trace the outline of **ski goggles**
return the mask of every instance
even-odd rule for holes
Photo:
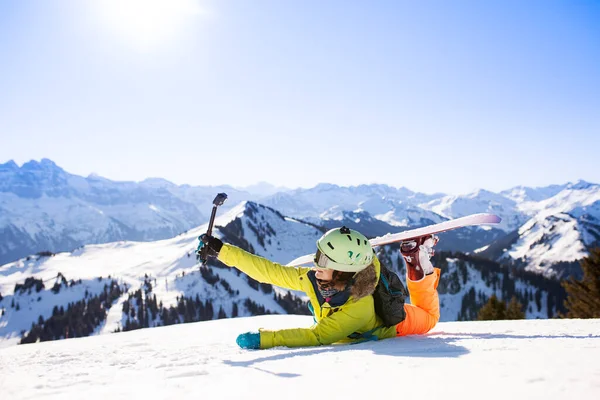
[[[315,254],[314,260],[313,260],[315,265],[319,268],[325,269],[329,269],[328,266],[332,260],[330,259],[323,253],[317,247],[317,251]]]

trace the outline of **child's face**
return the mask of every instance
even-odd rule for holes
[[[312,267],[315,272],[315,277],[320,280],[327,281],[328,281],[332,280],[333,276],[333,270],[329,269],[324,269],[317,267]]]

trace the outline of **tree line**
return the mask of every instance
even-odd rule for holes
[[[221,305],[217,310],[210,298],[202,300],[198,293],[194,296],[176,296],[176,305],[164,306],[162,302],[157,300],[156,296],[153,292],[152,278],[145,275],[143,287],[128,295],[128,299],[123,302],[122,310],[126,319],[123,326],[115,331],[127,331],[144,328],[210,320],[239,316],[240,311],[238,301],[232,301],[230,316]],[[253,280],[257,285],[250,285],[256,290],[268,294],[273,294],[273,298],[288,314],[310,315],[307,303],[289,292],[282,296],[274,292],[271,285],[261,284]],[[233,297],[239,295],[239,291],[233,290],[228,282],[222,279],[209,267],[200,267],[201,278],[214,287],[220,286],[224,289]],[[250,315],[264,315],[273,313],[264,306],[247,297],[242,304]],[[248,283],[253,278],[247,277]]]
[[[527,307],[541,308],[541,290],[546,291],[547,309],[554,312],[549,317],[584,318],[600,318],[600,249],[593,249],[581,263],[583,274],[581,279],[571,278],[561,283],[522,271],[503,268],[496,263],[457,253],[436,254],[435,264],[442,267],[447,257],[457,259],[456,272],[447,278],[444,290],[451,292],[468,282],[467,262],[481,273],[483,279],[488,286],[501,293],[501,298],[494,295],[488,297],[472,288],[464,295],[459,318],[467,320],[516,319],[524,318]],[[141,288],[129,294],[121,309],[126,319],[124,325],[118,331],[127,331],[146,327],[168,325],[231,317],[237,317],[240,312],[238,302],[233,302],[229,315],[221,305],[217,311],[210,299],[202,300],[198,294],[194,296],[178,296],[176,304],[165,307],[152,291],[152,279],[146,276]],[[110,280],[99,294],[92,296],[86,291],[85,298],[68,304],[66,308],[55,306],[49,318],[39,317],[37,322],[32,324],[30,331],[22,335],[21,344],[75,337],[87,336],[94,332],[106,318],[107,312],[114,302],[127,291],[127,287],[121,287],[116,280]],[[282,306],[287,313],[310,315],[305,302],[289,293],[281,295],[258,284],[252,286],[255,290],[273,294],[273,298]],[[234,291],[226,280],[221,279],[211,269],[200,269],[201,277],[212,286],[220,285],[232,296],[239,295],[239,291]],[[22,294],[42,291],[45,287],[42,280],[32,277],[26,279],[24,283],[15,285],[15,293]],[[270,310],[247,297],[242,304],[251,315],[271,314]],[[64,287],[72,286],[82,281],[68,280],[60,274],[51,290],[56,294]],[[534,289],[518,290],[515,284],[515,278],[528,281]]]
[[[50,317],[46,319],[40,315],[37,322],[32,323],[30,331],[24,334],[21,339],[20,344],[33,343],[40,341],[46,341],[67,338],[90,336],[100,324],[106,320],[107,311],[115,300],[119,298],[126,289],[121,287],[116,280],[112,280],[105,284],[103,290],[97,295],[91,296],[86,291],[86,297],[78,301],[69,303],[66,309],[62,306],[55,306]]]
[[[457,252],[439,252],[434,255],[433,263],[444,270],[448,267],[448,258],[456,260],[454,273],[448,274],[442,274],[442,280],[439,291],[452,294],[458,293],[468,280],[468,265],[479,273],[484,284],[498,295],[494,300],[482,291],[477,291],[473,286],[462,296],[461,308],[457,317],[458,320],[474,320],[479,318],[480,310],[488,303],[498,308],[503,307],[507,310],[510,303],[515,311],[515,306],[519,305],[524,318],[525,312],[541,312],[546,306],[546,314],[548,318],[556,317],[565,310],[564,305],[566,298],[566,293],[559,281],[512,266],[506,266],[490,260]],[[527,288],[517,288],[518,280],[525,284]]]
[[[580,280],[573,276],[566,280],[558,281],[534,276],[526,271],[510,271],[522,280],[527,280],[532,284],[543,289],[547,292],[547,301],[548,317],[567,318],[600,318],[600,248],[590,249],[590,254],[580,262],[582,274]],[[523,294],[514,290],[513,284],[511,301],[507,303],[493,295],[482,306],[477,313],[476,319],[483,320],[525,319],[525,309],[518,297]],[[541,309],[540,298],[541,290],[537,290],[534,295],[529,290],[524,300],[534,301],[539,310]],[[463,301],[463,305],[470,303],[478,303],[473,288],[467,293],[468,301]],[[467,309],[462,309],[461,312],[469,313]],[[472,312],[468,317],[473,317]],[[503,275],[503,279],[509,278]],[[505,293],[511,293],[510,289]]]

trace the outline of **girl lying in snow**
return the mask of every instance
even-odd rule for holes
[[[313,267],[286,267],[250,253],[230,244],[225,244],[219,239],[205,234],[201,236],[198,250],[206,246],[208,255],[214,257],[228,266],[235,266],[257,281],[303,292],[309,297],[309,307],[313,313],[316,323],[310,328],[271,330],[260,329],[256,332],[244,333],[238,336],[237,343],[240,347],[250,349],[265,349],[277,346],[295,347],[325,345],[365,340],[363,334],[368,334],[369,338],[381,339],[414,334],[424,334],[435,326],[440,317],[437,287],[441,271],[430,263],[432,248],[437,242],[437,237],[431,236],[402,244],[401,251],[407,266],[407,282],[411,303],[404,305],[406,318],[395,326],[385,327],[374,309],[373,293],[379,279],[380,264],[366,237],[357,231],[343,227],[328,231],[318,241]]]

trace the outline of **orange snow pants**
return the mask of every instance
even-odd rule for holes
[[[406,317],[404,321],[396,325],[396,332],[397,336],[401,336],[426,333],[432,329],[437,323],[440,317],[439,303],[439,299],[437,291],[440,275],[440,269],[434,267],[434,273],[426,276],[420,281],[412,281],[407,279],[407,283],[411,304],[405,304]]]

